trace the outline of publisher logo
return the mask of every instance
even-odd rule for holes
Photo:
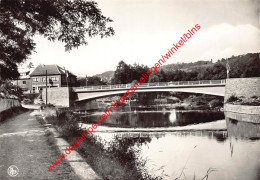
[[[17,166],[13,165],[12,165],[8,168],[7,172],[9,175],[10,176],[14,177],[18,175],[19,170]]]

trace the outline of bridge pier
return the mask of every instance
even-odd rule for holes
[[[224,107],[226,123],[227,125],[228,134],[231,136],[251,138],[260,138],[260,106],[237,105],[229,104],[225,103]],[[235,95],[233,96],[240,97],[250,98],[253,96],[260,96],[260,78],[258,77],[256,78],[243,78],[227,79],[226,84],[225,96],[224,101],[226,102],[230,96]]]

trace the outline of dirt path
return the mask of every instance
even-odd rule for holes
[[[44,134],[44,129],[36,119],[34,116],[30,116],[30,111],[22,114],[5,121],[4,123],[0,124],[0,180],[9,179],[76,179],[75,173],[72,171],[70,166],[64,161],[59,164],[55,170],[51,171],[47,167],[58,157],[59,153],[48,145],[47,138]],[[15,178],[8,175],[7,170],[10,165],[14,165],[18,167],[19,171],[18,175]]]

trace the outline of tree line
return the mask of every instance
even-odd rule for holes
[[[158,73],[155,75],[151,75],[147,82],[159,82],[182,81],[210,80],[218,80],[227,78],[227,72],[226,65],[228,61],[230,68],[230,78],[260,77],[260,64],[259,53],[249,53],[245,55],[233,56],[229,58],[225,59],[223,58],[214,63],[211,61],[200,61],[193,63],[183,63],[166,65],[158,70]],[[111,84],[123,84],[130,83],[136,80],[140,79],[141,75],[149,70],[149,67],[144,65],[134,64],[133,65],[127,64],[123,61],[120,61],[117,67],[111,82]]]

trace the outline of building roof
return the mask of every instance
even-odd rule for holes
[[[18,68],[18,72],[21,73],[27,73],[31,71],[33,70],[31,69],[27,69],[29,68],[25,69],[27,68]]]
[[[28,69],[24,68],[20,68],[18,69],[19,75],[20,73],[19,79],[29,79],[30,77],[30,75],[29,75],[32,70],[33,69],[30,69],[26,68]]]
[[[62,68],[59,66],[54,64],[50,65],[46,65],[42,64],[40,65],[38,65],[30,75],[31,76],[41,76],[46,75],[46,71],[47,69],[47,74],[50,75],[59,75],[66,74],[66,70],[69,74],[70,75],[75,76],[75,75],[67,70],[64,69],[66,68]]]

